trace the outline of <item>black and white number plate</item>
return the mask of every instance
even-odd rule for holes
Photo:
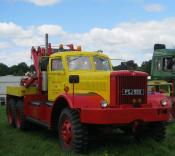
[[[123,89],[122,91],[122,95],[144,95],[144,89]]]

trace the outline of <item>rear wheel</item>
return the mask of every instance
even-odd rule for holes
[[[15,127],[16,123],[15,125],[16,115],[15,100],[14,99],[10,99],[6,102],[8,102],[7,105],[7,114],[8,122],[10,126]]]
[[[88,142],[88,132],[86,126],[82,124],[81,123],[80,121],[78,112],[70,109],[69,108],[65,108],[62,112],[59,119],[59,127],[58,125],[59,136],[61,148],[65,151],[71,151],[80,152],[82,153],[87,152]]]
[[[16,117],[16,126],[18,129],[25,130],[27,129],[27,122],[25,118],[24,111],[24,109],[23,100],[21,99],[17,101]]]

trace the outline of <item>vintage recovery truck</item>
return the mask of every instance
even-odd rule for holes
[[[57,132],[61,148],[66,151],[84,152],[87,151],[89,139],[89,129],[105,127],[113,126],[119,128],[130,127],[135,136],[147,135],[158,141],[163,140],[165,136],[166,130],[165,124],[170,118],[169,108],[171,107],[171,103],[165,96],[160,94],[147,96],[147,73],[134,71],[113,71],[110,59],[109,57],[101,52],[91,52],[81,51],[81,47],[79,46],[75,49],[72,44],[68,45],[66,49],[62,44],[57,48],[52,48],[50,43],[48,45],[48,35],[46,35],[46,47],[32,47],[31,51],[34,62],[35,69],[35,73],[32,74],[28,73],[21,81],[21,85],[15,87],[10,85],[7,89],[7,111],[8,121],[11,126],[23,130],[30,127],[30,122],[37,123]]]

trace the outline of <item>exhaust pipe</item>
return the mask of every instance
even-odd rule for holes
[[[48,56],[48,34],[46,32],[45,37],[45,44],[46,52],[46,56]]]

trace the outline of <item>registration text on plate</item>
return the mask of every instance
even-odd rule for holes
[[[122,95],[144,95],[144,89],[123,89],[122,91]]]

